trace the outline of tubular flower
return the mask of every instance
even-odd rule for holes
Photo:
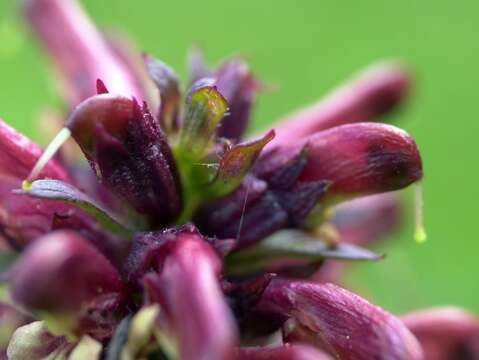
[[[422,332],[339,286],[313,281],[329,271],[324,262],[333,263],[337,260],[378,260],[383,257],[361,247],[390,231],[396,223],[396,202],[387,194],[380,200],[362,200],[361,205],[341,205],[332,217],[332,207],[343,200],[401,189],[422,179],[422,163],[416,144],[404,130],[374,122],[401,103],[411,82],[406,71],[394,64],[377,66],[312,108],[255,138],[245,138],[252,105],[261,86],[243,59],[230,59],[216,69],[209,69],[198,50],[190,54],[189,87],[184,93],[174,69],[151,56],[136,54],[99,32],[75,0],[26,0],[22,2],[25,18],[50,56],[62,84],[61,95],[69,112],[59,133],[44,151],[4,123],[0,121],[0,279],[7,290],[0,307],[1,351],[11,359],[67,358],[72,359],[335,359],[421,359]],[[61,156],[61,145],[67,140],[76,142],[90,167],[72,163],[78,156]],[[282,344],[272,343],[270,335],[282,331]],[[146,66],[140,71],[135,65],[142,57]],[[141,73],[150,74],[146,83]]]

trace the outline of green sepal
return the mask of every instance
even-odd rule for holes
[[[341,243],[333,245],[329,243],[299,230],[281,230],[260,242],[256,246],[232,253],[226,257],[226,273],[230,275],[242,275],[267,269],[270,264],[274,264],[281,260],[296,259],[311,263],[326,259],[344,260],[353,261],[373,261],[382,259],[383,256],[354,245],[345,243]]]

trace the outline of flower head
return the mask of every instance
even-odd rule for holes
[[[390,230],[395,225],[397,205],[390,195],[363,202],[358,208],[345,204],[331,217],[333,207],[344,200],[401,189],[422,179],[422,164],[418,148],[409,134],[393,126],[373,122],[401,103],[411,83],[407,72],[397,64],[377,65],[311,108],[255,138],[246,138],[251,108],[261,86],[243,59],[232,58],[216,69],[209,69],[198,51],[191,53],[189,87],[184,93],[174,69],[149,55],[133,54],[98,31],[75,0],[24,0],[24,15],[52,59],[62,86],[60,93],[68,108],[63,128],[44,152],[4,123],[0,122],[0,235],[14,264],[2,273],[9,293],[0,315],[8,313],[8,349],[4,349],[10,358],[57,356],[117,359],[151,358],[220,360],[229,359],[423,359],[415,328],[404,325],[401,320],[340,287],[313,281],[329,270],[324,260],[378,260],[383,257],[361,247]],[[62,154],[61,144],[74,139],[90,166],[81,166]],[[271,344],[267,337],[282,331],[282,344]],[[136,68],[137,59],[144,59],[144,70]],[[386,199],[392,211],[383,212]],[[149,73],[148,83],[140,74]]]

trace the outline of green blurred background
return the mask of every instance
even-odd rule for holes
[[[152,1],[84,0],[84,4],[98,23],[122,29],[129,33],[142,48],[175,67],[184,80],[186,51],[195,44],[203,48],[209,61],[216,62],[229,54],[240,53],[248,57],[254,70],[267,83],[278,85],[278,91],[261,95],[254,114],[254,129],[262,129],[284,114],[314,101],[359,69],[379,59],[397,57],[404,60],[414,70],[416,80],[415,93],[404,110],[394,116],[393,121],[413,134],[421,148],[425,169],[425,223],[429,237],[427,243],[418,246],[413,239],[412,221],[406,221],[403,231],[378,249],[389,254],[384,262],[354,266],[348,277],[350,286],[385,308],[397,312],[433,305],[456,303],[479,312],[479,290],[477,254],[479,247],[476,228],[478,195],[478,135],[479,31],[479,5],[478,1],[408,0],[337,1],[303,0],[298,1],[258,0],[227,1],[213,0],[191,1]],[[15,17],[15,1],[0,0],[0,117],[41,142],[33,120],[46,105],[59,106],[44,57]],[[412,191],[405,190],[405,202],[411,204],[406,210],[412,220]]]

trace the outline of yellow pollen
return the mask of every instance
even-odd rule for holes
[[[420,181],[415,184],[415,227],[414,238],[417,243],[423,243],[427,240],[427,235],[423,223],[423,196],[422,185]]]

